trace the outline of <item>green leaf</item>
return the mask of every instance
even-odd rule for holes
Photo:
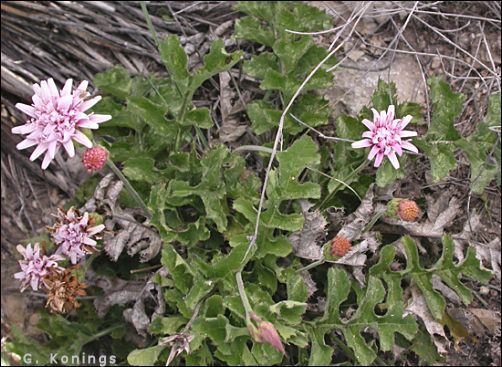
[[[454,125],[455,119],[459,116],[462,111],[464,96],[453,92],[448,84],[440,79],[435,77],[428,80],[428,84],[430,88],[433,112],[431,121],[431,125],[428,134],[433,135],[439,139],[452,141],[456,140],[460,137]]]
[[[205,108],[197,108],[187,113],[183,122],[183,125],[194,126],[204,129],[208,129],[213,126],[213,122],[210,113],[209,109]]]
[[[123,172],[125,176],[134,181],[141,181],[153,184],[159,181],[160,175],[154,166],[155,160],[151,158],[147,157],[132,157],[124,162],[124,167]]]
[[[229,54],[225,52],[223,40],[218,39],[213,42],[209,53],[204,56],[204,66],[193,73],[190,83],[189,88],[192,93],[206,80],[222,72],[231,69],[240,59],[243,53],[239,52],[236,52]]]
[[[398,179],[406,177],[406,173],[404,169],[406,160],[406,156],[397,157],[400,163],[400,169],[395,169],[387,158],[384,158],[382,165],[378,168],[376,176],[376,180],[377,186],[381,187],[385,187],[391,184]]]
[[[163,138],[173,139],[176,135],[178,131],[178,127],[174,121],[169,121],[164,117],[168,111],[167,107],[159,105],[144,97],[131,97],[133,96],[127,98],[128,104],[128,108],[142,118],[144,122],[152,128],[154,133]]]
[[[155,346],[143,349],[137,349],[128,354],[127,361],[131,366],[153,366],[158,359],[160,354],[165,348],[165,346]]]
[[[404,236],[403,241],[407,264],[406,269],[400,272],[394,272],[390,270],[390,266],[394,258],[395,252],[395,248],[389,245],[382,248],[381,250],[379,263],[370,269],[370,275],[382,276],[383,274],[393,277],[409,277],[418,287],[424,296],[426,300],[428,307],[435,319],[442,321],[445,311],[445,301],[441,294],[434,289],[432,285],[432,276],[435,274],[453,290],[458,294],[461,299],[465,304],[469,304],[472,300],[473,296],[469,289],[459,280],[462,274],[472,279],[485,283],[491,278],[491,272],[481,268],[479,260],[475,257],[475,252],[473,248],[469,248],[464,261],[458,265],[453,262],[453,242],[450,236],[443,236],[442,240],[443,250],[441,258],[429,269],[424,269],[420,264],[418,252],[416,245],[410,237]]]
[[[157,335],[172,335],[176,333],[182,325],[187,324],[188,320],[181,316],[177,316],[161,317],[160,316],[155,318],[149,326],[149,330],[152,334]]]
[[[433,182],[437,182],[447,176],[451,170],[455,169],[457,165],[457,161],[455,157],[455,148],[453,144],[446,143],[436,144],[429,144],[423,140],[418,139],[413,142],[428,156],[431,166],[431,173]]]
[[[281,301],[269,307],[269,310],[273,313],[279,315],[282,319],[286,321],[290,324],[295,325],[299,324],[302,320],[302,316],[306,310],[307,304],[303,302],[299,302],[290,300]]]
[[[389,105],[397,105],[397,93],[396,86],[394,82],[387,83],[379,78],[377,88],[372,96],[372,100],[373,106],[378,112],[383,111],[387,111]]]
[[[235,37],[245,39],[265,45],[269,47],[273,46],[275,39],[275,37],[271,29],[267,27],[263,27],[258,19],[249,16],[237,20],[235,26]]]
[[[339,308],[342,302],[346,300],[349,294],[351,287],[351,283],[345,271],[337,267],[331,267],[328,271],[327,275],[326,294],[326,303],[324,315],[322,320],[328,323],[341,323],[341,320],[339,312]]]
[[[248,104],[247,109],[247,113],[252,124],[252,129],[258,136],[278,126],[281,115],[281,111],[278,110],[270,104],[262,100]]]
[[[254,56],[249,60],[245,62],[243,68],[245,73],[253,77],[263,79],[267,77],[270,72],[274,72],[279,73],[279,69],[280,70],[277,58],[273,53],[268,52],[264,52],[260,54],[255,56]]]
[[[175,82],[185,85],[189,76],[188,67],[188,58],[180,42],[178,37],[174,35],[170,35],[159,44],[159,48],[161,60],[171,75]]]
[[[437,350],[428,332],[426,332],[419,330],[410,348],[413,352],[417,354],[420,360],[420,366],[432,366],[444,360],[437,351]]]
[[[94,85],[101,90],[106,93],[118,98],[123,99],[130,95],[131,91],[132,81],[127,70],[121,66],[117,66],[113,68],[101,73],[96,74],[93,81]]]
[[[325,335],[327,330],[317,327],[312,327],[309,333],[311,340],[311,351],[308,363],[309,366],[327,366],[332,364],[332,358],[334,351],[333,347],[326,344],[325,339]]]

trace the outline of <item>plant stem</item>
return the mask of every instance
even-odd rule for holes
[[[325,260],[326,259],[322,258],[308,265],[297,270],[296,272],[299,273],[303,271],[306,271],[323,264],[324,262],[325,264]]]
[[[122,327],[123,326],[119,324],[105,329],[90,337],[87,341],[87,343],[91,342],[104,336],[109,334],[115,330]]]
[[[245,314],[246,324],[250,324],[250,314],[253,312],[250,304],[246,294],[242,278],[241,270],[236,273],[237,288],[238,286],[239,295],[242,301],[245,310]]]
[[[114,163],[111,159],[107,158],[107,163],[110,168],[115,174],[124,184],[124,185],[129,192],[144,211],[148,218],[151,218],[151,213],[150,211],[137,192],[132,186],[130,183],[120,170]]]
[[[147,8],[146,5],[145,1],[141,1],[140,4],[143,14],[147,23],[148,28],[153,38],[156,45],[157,46],[159,45],[159,41],[154,27],[149,13]]]
[[[156,265],[155,265],[143,268],[135,269],[130,270],[130,274],[140,273],[142,272],[146,272],[151,270],[155,270],[163,266],[159,264],[158,264]]]

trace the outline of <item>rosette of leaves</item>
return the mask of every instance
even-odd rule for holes
[[[320,190],[318,185],[301,177],[305,167],[319,164],[319,157],[316,144],[309,138],[302,138],[277,156],[278,167],[271,171],[269,188],[256,248],[251,251],[251,256],[245,257],[249,242],[249,235],[253,233],[259,196],[259,181],[255,175],[247,171],[242,158],[232,154],[222,145],[209,150],[200,160],[190,158],[191,153],[184,156],[193,166],[189,175],[178,167],[173,168],[175,178],[152,187],[149,205],[153,213],[152,222],[158,229],[164,242],[161,261],[170,274],[167,278],[159,276],[156,282],[161,285],[168,308],[167,315],[156,320],[150,326],[151,333],[161,336],[172,336],[179,332],[198,309],[191,329],[190,354],[182,356],[188,364],[231,364],[267,365],[280,363],[284,357],[268,344],[254,343],[249,347],[251,339],[245,323],[245,314],[235,281],[235,272],[250,262],[243,274],[246,291],[253,309],[258,316],[274,324],[284,341],[303,348],[307,346],[307,335],[301,325],[309,293],[300,275],[277,264],[278,258],[287,256],[291,251],[291,245],[283,233],[302,229],[304,218],[294,200],[319,198]],[[164,345],[136,351],[130,357],[130,362],[149,361],[163,358]],[[278,282],[286,283],[286,291],[279,292]],[[183,256],[177,251],[178,243],[183,245]],[[197,218],[195,222],[187,222],[188,217]]]
[[[449,172],[457,167],[456,151],[459,147],[465,154],[470,162],[470,186],[472,191],[480,195],[492,180],[497,179],[500,185],[500,166],[501,158],[500,135],[500,118],[501,114],[500,99],[500,94],[494,94],[489,98],[487,111],[484,120],[478,123],[474,132],[466,137],[462,137],[455,126],[456,119],[462,114],[465,97],[460,93],[455,93],[447,83],[438,78],[430,78],[428,82],[432,103],[432,117],[430,127],[426,135],[421,139],[416,140],[418,146],[428,157],[431,167],[431,175],[434,182],[439,181],[447,176]]]
[[[244,63],[244,72],[251,76],[260,80],[260,88],[266,92],[263,99],[250,103],[247,108],[247,113],[252,124],[251,127],[256,134],[260,135],[277,127],[282,109],[302,83],[305,78],[328,53],[324,48],[315,44],[310,35],[291,34],[288,30],[304,32],[317,31],[332,28],[332,18],[325,13],[315,8],[299,2],[280,1],[282,2],[238,2],[234,8],[249,15],[238,20],[235,26],[235,37],[257,43],[265,46],[265,50]],[[291,113],[311,127],[327,124],[330,111],[327,100],[312,93],[313,90],[326,88],[332,85],[332,74],[326,70],[337,62],[333,56],[312,78],[303,89],[302,93],[291,109]],[[285,117],[284,134],[296,135],[306,128],[294,121],[289,115]]]

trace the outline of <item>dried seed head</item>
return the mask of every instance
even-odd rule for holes
[[[403,199],[399,202],[398,209],[398,214],[401,220],[409,222],[413,222],[417,220],[420,214],[420,209],[416,203],[415,201]]]
[[[343,236],[338,236],[333,239],[332,243],[331,252],[332,256],[337,257],[342,257],[350,250],[352,246],[350,241],[346,238]]]
[[[87,285],[78,281],[77,277],[74,275],[73,271],[79,267],[66,268],[63,272],[52,272],[44,279],[47,286],[47,295],[48,297],[46,305],[50,312],[62,314],[71,311],[80,307],[80,303],[77,301],[77,297],[81,297],[86,295],[85,289]]]
[[[92,172],[100,170],[105,164],[108,157],[108,151],[99,145],[94,147],[86,150],[83,155],[82,158],[83,163],[88,172]]]

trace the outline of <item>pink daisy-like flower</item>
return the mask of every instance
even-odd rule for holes
[[[95,252],[97,242],[92,238],[106,227],[102,224],[93,227],[93,220],[86,211],[82,216],[77,209],[71,208],[66,213],[60,209],[58,213],[58,221],[55,226],[49,229],[52,233],[55,242],[58,247],[55,254],[60,254],[69,258],[72,264],[76,264],[88,254]]]
[[[26,124],[12,128],[12,133],[27,135],[16,147],[20,150],[37,145],[29,159],[33,161],[45,153],[41,168],[46,169],[53,159],[59,148],[63,146],[71,158],[75,155],[74,140],[89,148],[92,147],[92,142],[79,129],[85,128],[98,129],[100,123],[110,120],[112,116],[85,112],[102,98],[99,96],[86,100],[89,96],[87,90],[88,82],[84,81],[72,92],[73,79],[68,79],[60,92],[56,86],[52,78],[33,85],[34,93],[32,106],[17,102],[16,107],[31,117]]]
[[[39,286],[44,284],[44,278],[48,275],[51,270],[61,271],[65,270],[58,265],[57,261],[65,260],[64,258],[56,254],[49,256],[42,254],[39,243],[35,243],[33,249],[30,243],[25,247],[18,245],[17,248],[18,252],[22,255],[24,259],[18,261],[22,271],[14,274],[14,278],[21,281],[21,293],[29,286],[35,291],[39,290]]]
[[[400,156],[403,154],[403,149],[418,153],[418,149],[407,140],[402,139],[418,135],[415,131],[402,130],[408,125],[413,116],[408,115],[402,119],[395,119],[395,109],[394,105],[389,105],[387,112],[383,111],[379,113],[374,109],[372,109],[374,115],[373,122],[365,119],[361,122],[370,130],[361,134],[365,139],[352,143],[352,148],[361,148],[372,147],[368,156],[369,161],[375,158],[374,167],[379,167],[385,155],[387,156],[394,168],[398,169],[400,165],[396,153]]]

